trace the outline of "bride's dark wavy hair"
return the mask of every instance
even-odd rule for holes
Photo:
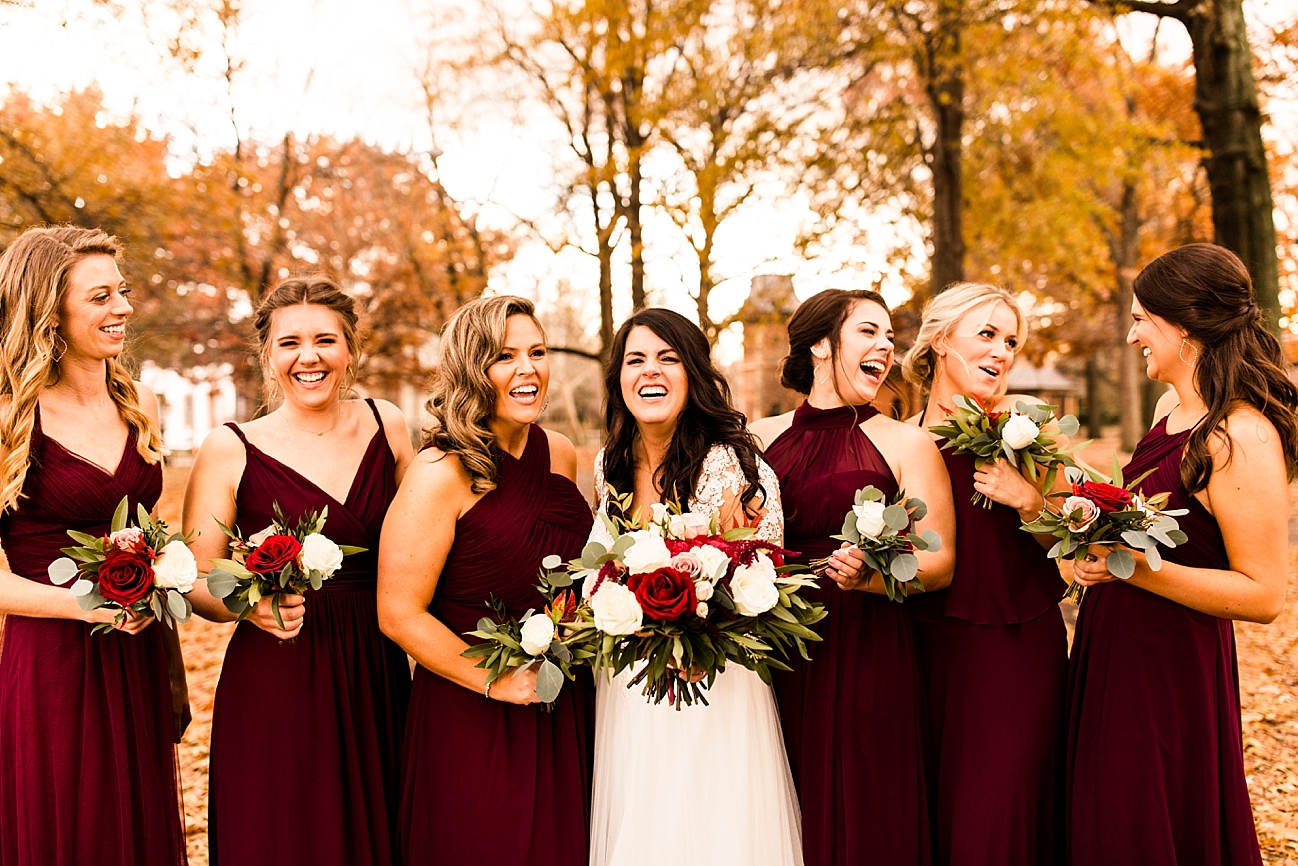
[[[605,371],[605,412],[604,473],[606,482],[621,494],[634,491],[634,468],[633,447],[638,435],[636,420],[626,405],[619,382],[628,336],[635,327],[645,326],[679,354],[688,379],[688,396],[665,457],[653,476],[663,502],[679,500],[684,508],[696,489],[706,455],[713,445],[729,445],[734,451],[747,483],[739,497],[748,518],[755,518],[766,497],[758,475],[759,448],[747,429],[745,416],[732,406],[729,385],[711,361],[709,344],[699,327],[677,312],[660,308],[648,308],[635,313],[622,324],[615,337]],[[616,512],[617,503],[610,499],[609,508]]]
[[[1143,309],[1186,331],[1188,337],[1200,346],[1195,372],[1195,385],[1209,412],[1189,436],[1180,469],[1182,483],[1191,494],[1206,488],[1213,471],[1213,460],[1209,440],[1221,430],[1231,410],[1242,403],[1255,407],[1273,424],[1279,435],[1290,481],[1298,474],[1298,389],[1285,373],[1281,343],[1263,323],[1261,311],[1255,302],[1250,275],[1238,256],[1221,246],[1199,243],[1176,248],[1155,259],[1134,279],[1133,290]],[[1232,442],[1226,437],[1227,461],[1231,457]]]

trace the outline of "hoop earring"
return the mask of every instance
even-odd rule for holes
[[[544,413],[548,408],[550,404],[550,400],[548,394],[542,406],[542,413]]]
[[[1187,338],[1183,338],[1181,345],[1178,351],[1178,359],[1184,364],[1188,366],[1194,366],[1198,359],[1199,355],[1199,350],[1193,344],[1189,344]],[[1187,346],[1190,348],[1193,354],[1191,359],[1187,361],[1183,356],[1184,351]]]
[[[813,387],[823,384],[829,378],[827,373],[822,376],[825,371],[826,364],[822,361],[821,363],[813,363]]]
[[[57,331],[52,331],[52,341],[55,347],[54,353],[52,359],[55,364],[59,363],[66,353],[68,348],[66,342]]]

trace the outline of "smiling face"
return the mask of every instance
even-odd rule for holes
[[[1145,359],[1149,378],[1171,384],[1177,375],[1192,368],[1180,359],[1183,337],[1179,329],[1161,317],[1146,311],[1137,299],[1133,298],[1131,310],[1133,323],[1127,337],[1127,342],[1140,348]]]
[[[1018,317],[1002,300],[992,300],[971,310],[958,320],[948,333],[933,343],[939,359],[936,378],[945,380],[934,384],[934,391],[970,396],[988,404],[1006,392],[1008,373],[1019,347]]]
[[[496,390],[495,417],[500,420],[520,425],[532,424],[538,418],[544,406],[550,375],[548,356],[543,334],[536,322],[529,315],[515,314],[507,318],[504,344],[495,362],[488,367],[487,374]]]
[[[297,304],[275,310],[272,316],[270,332],[269,365],[271,373],[288,401],[305,408],[318,409],[338,400],[347,379],[348,368],[353,358],[346,341],[341,321],[337,313],[327,307],[315,304]]]
[[[628,333],[622,360],[620,376],[621,393],[628,410],[640,426],[653,425],[668,425],[673,428],[688,402],[689,386],[688,377],[679,353],[647,326],[637,325]]]
[[[68,272],[66,293],[59,310],[58,332],[67,345],[64,357],[103,361],[121,354],[125,339],[125,322],[134,310],[126,299],[129,292],[113,258],[107,255],[91,255],[76,263]]]
[[[838,348],[834,353],[827,337],[812,349],[817,365],[832,359],[833,377],[818,375],[811,395],[816,405],[857,404],[868,403],[874,399],[894,360],[893,332],[889,313],[883,306],[871,300],[858,300],[851,307],[840,330]]]

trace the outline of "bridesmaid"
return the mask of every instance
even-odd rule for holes
[[[948,585],[953,570],[955,530],[950,485],[936,446],[925,432],[880,414],[870,405],[894,360],[890,313],[875,292],[826,290],[805,301],[788,321],[790,349],[782,365],[782,384],[808,397],[795,412],[758,421],[751,429],[767,446],[766,457],[780,479],[786,522],[785,544],[808,560],[832,554],[840,565],[827,573],[840,587],[811,594],[826,605],[829,614],[817,627],[825,641],[812,647],[813,663],[794,660],[792,673],[775,676],[775,687],[787,749],[802,805],[804,853],[807,866],[870,864],[929,864],[930,854],[922,740],[923,693],[909,605],[888,601],[878,576],[864,569],[864,580],[845,574],[862,561],[853,547],[835,554],[836,541],[857,489],[873,484],[890,498],[900,489],[927,502],[930,511],[921,525],[939,532],[945,544],[939,552],[919,553],[922,582],[929,591]]]
[[[1282,611],[1287,587],[1287,485],[1298,467],[1298,391],[1285,374],[1280,344],[1263,323],[1246,268],[1234,254],[1216,245],[1192,244],[1162,255],[1134,280],[1133,325],[1126,340],[1144,350],[1148,376],[1173,387],[1159,402],[1154,426],[1139,444],[1123,474],[1129,479],[1153,469],[1140,487],[1146,495],[1170,492],[1169,507],[1190,510],[1177,519],[1190,541],[1166,552],[1162,569],[1153,572],[1139,551],[1135,573],[1128,581],[1115,581],[1105,568],[1108,548],[1096,546],[1075,563],[1074,576],[1088,588],[1080,611],[1070,665],[1067,758],[1069,860],[1074,866],[1142,864],[1261,864],[1242,760],[1240,700],[1232,620],[1272,622]]]
[[[0,257],[0,536],[10,570],[0,570],[0,612],[7,614],[0,668],[0,865],[11,866],[185,864],[186,846],[181,817],[166,644],[176,633],[131,613],[116,633],[91,635],[91,625],[113,620],[114,611],[83,612],[65,587],[51,586],[45,569],[69,543],[67,528],[104,536],[121,497],[152,510],[162,490],[161,446],[155,395],[131,379],[120,360],[131,307],[125,282],[117,269],[117,240],[97,230],[65,226],[26,230]]]
[[[929,739],[926,761],[935,844],[934,862],[943,866],[992,863],[1017,866],[1058,863],[1062,856],[1062,762],[1067,636],[1058,602],[1066,587],[1046,550],[1056,539],[1022,532],[1020,522],[1035,519],[1046,503],[1041,492],[1004,459],[975,471],[973,456],[941,451],[951,480],[958,527],[955,576],[949,589],[912,600],[927,692]],[[1008,373],[1026,332],[1023,316],[1013,296],[996,286],[966,283],[951,286],[927,304],[918,337],[902,364],[906,378],[928,394],[923,412],[911,421],[923,429],[940,422],[958,394],[974,398],[996,411],[1010,411],[1018,401],[1042,403],[1037,397],[1006,394]],[[970,501],[976,490],[997,504],[988,509]]]
[[[593,517],[575,484],[576,454],[569,440],[534,424],[544,406],[550,375],[544,336],[528,300],[509,296],[479,298],[459,310],[443,329],[440,363],[428,408],[435,420],[385,523],[380,558],[379,611],[381,626],[418,661],[405,744],[399,844],[405,863],[585,864],[591,782],[593,686],[589,677],[566,683],[551,713],[535,706],[535,671],[527,670],[486,685],[486,671],[459,654],[468,646],[462,636],[489,612],[485,602],[496,597],[516,617],[544,602],[534,587],[543,557],[555,553],[567,561],[581,554]]]
[[[195,461],[185,499],[185,527],[200,532],[192,548],[201,563],[228,556],[227,540],[215,521],[253,533],[272,524],[276,502],[292,524],[305,512],[329,509],[323,533],[335,542],[368,548],[347,558],[334,576],[310,596],[288,595],[281,598],[282,629],[277,625],[266,597],[235,630],[227,648],[213,710],[209,807],[209,844],[212,864],[332,865],[397,863],[394,844],[401,736],[411,680],[405,654],[380,633],[376,613],[375,576],[380,528],[401,476],[413,457],[402,413],[386,402],[341,399],[354,383],[359,352],[354,302],[329,279],[317,276],[286,280],[266,296],[254,317],[260,356],[270,389],[284,398],[279,408],[244,425],[228,424],[209,433]],[[192,595],[196,611],[207,619],[227,623],[235,618],[200,582]]]

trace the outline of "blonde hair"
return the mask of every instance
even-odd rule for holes
[[[937,357],[932,343],[950,335],[957,324],[965,315],[990,301],[1003,302],[1015,314],[1020,347],[1027,336],[1027,324],[1016,298],[1004,288],[984,283],[963,282],[954,284],[930,300],[924,307],[920,328],[914,344],[906,354],[901,365],[905,379],[926,392],[930,390],[937,370]]]
[[[462,307],[443,327],[439,360],[426,408],[434,421],[424,432],[426,441],[449,454],[455,454],[471,478],[471,489],[477,495],[495,489],[498,470],[495,452],[496,437],[489,424],[495,410],[497,391],[486,372],[503,350],[508,319],[514,315],[527,315],[539,327],[531,301],[515,296],[480,297]]]
[[[68,290],[68,278],[73,267],[88,256],[105,255],[116,259],[120,251],[116,239],[100,230],[66,226],[27,229],[0,257],[0,398],[9,397],[8,411],[0,421],[0,445],[9,451],[0,464],[0,513],[17,509],[31,459],[30,446],[40,391],[59,382],[59,362],[66,345],[57,333],[56,321]],[[126,367],[117,357],[106,360],[106,385],[121,417],[137,433],[136,451],[150,464],[161,460],[161,437],[152,419],[139,406],[139,393]]]

